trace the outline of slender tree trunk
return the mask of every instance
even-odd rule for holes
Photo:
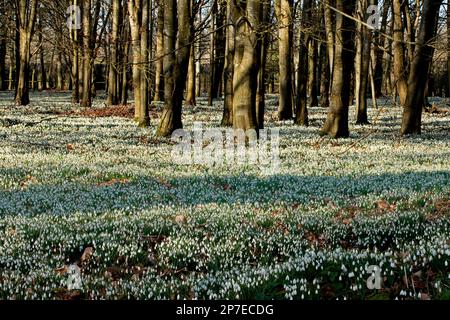
[[[319,103],[318,99],[317,80],[317,70],[318,48],[318,44],[316,40],[311,38],[309,42],[309,62],[308,73],[309,71],[308,80],[309,94],[311,102],[309,107],[317,107]]]
[[[195,44],[191,44],[189,62],[188,72],[186,100],[185,103],[186,106],[195,106],[196,104],[196,75],[195,54]]]
[[[213,92],[213,98],[216,99],[220,98],[222,93],[221,87],[223,76],[225,61],[225,54],[226,40],[225,25],[226,13],[227,7],[226,0],[219,0],[218,8],[216,16],[215,31],[215,42],[214,40],[215,51],[214,68],[212,90]]]
[[[350,19],[345,17],[340,13],[336,13],[335,60],[333,74],[333,85],[331,93],[330,107],[325,124],[322,130],[322,134],[328,135],[334,138],[349,137],[348,117],[350,98],[350,86],[354,55],[353,52],[354,48],[352,36],[355,28],[355,23]],[[336,7],[338,11],[352,16],[356,1],[340,0],[336,0]]]
[[[150,125],[149,110],[149,94],[150,80],[149,63],[148,59],[149,55],[149,40],[148,42],[149,29],[151,2],[150,0],[142,0],[141,15],[142,15],[141,22],[140,48],[141,66],[140,64],[141,71],[140,75],[141,75],[140,85],[141,95],[141,99],[138,122],[139,127],[147,127]]]
[[[124,25],[123,32],[123,39],[122,43],[124,43],[123,48],[122,67],[121,78],[122,76],[121,83],[121,105],[128,105],[129,82],[128,71],[129,70],[128,66],[130,51],[130,25],[128,17],[128,10],[124,9],[124,16],[123,21]]]
[[[158,0],[157,28],[156,45],[156,61],[155,66],[156,64],[155,75],[155,92],[154,101],[157,102],[162,101],[164,96],[164,76],[163,71],[164,49],[164,0]]]
[[[0,90],[6,90],[7,87],[6,82],[6,58],[7,46],[6,35],[3,34],[3,30],[0,30],[0,81]],[[3,26],[0,26],[1,27],[3,28]]]
[[[295,124],[303,126],[308,126],[309,124],[307,104],[307,96],[308,74],[308,70],[309,66],[308,61],[308,47],[309,37],[307,34],[308,24],[310,23],[311,13],[311,0],[306,0],[303,2],[302,19],[300,27],[301,28],[300,32],[301,32],[299,39],[299,50],[297,84],[296,111]]]
[[[377,98],[382,96],[383,80],[384,55],[384,51],[379,48],[385,48],[385,43],[386,39],[384,35],[386,34],[388,25],[388,21],[387,20],[390,6],[389,1],[391,0],[386,0],[383,6],[382,15],[382,20],[380,32],[376,36],[375,46],[373,45],[374,56],[376,57],[376,61],[374,67],[374,73],[373,75],[375,83],[375,90]],[[378,3],[378,1],[375,2]]]
[[[329,106],[329,100],[330,78],[330,69],[328,66],[328,59],[329,57],[327,53],[327,49],[326,45],[321,45],[320,50],[320,59],[319,57],[320,63],[321,74],[320,89],[320,106],[323,108],[328,108]]]
[[[256,117],[259,130],[264,128],[264,118],[266,106],[265,100],[266,90],[266,67],[268,47],[269,35],[266,31],[260,38],[260,52],[258,56],[259,58],[258,65],[259,67],[257,79],[256,107]],[[270,14],[271,8],[270,2],[263,2],[261,5],[262,15],[262,19],[261,21],[262,25],[268,25],[270,22]]]
[[[41,22],[42,17],[40,15],[39,20],[39,43],[41,43],[41,47],[39,51],[39,70],[40,68],[38,75],[39,75],[38,82],[38,91],[42,91],[47,89],[47,75],[45,67],[44,52],[43,38],[42,34],[43,30],[42,21]]]
[[[141,119],[142,101],[141,78],[142,80],[141,51],[141,27],[139,14],[139,10],[142,4],[142,0],[128,0],[128,6],[130,23],[132,46],[132,70],[133,86],[135,105],[135,120],[139,123]]]
[[[108,81],[108,99],[107,104],[111,106],[118,105],[120,101],[119,100],[118,76],[119,74],[118,69],[119,65],[118,56],[118,49],[119,33],[121,4],[121,0],[112,0],[112,29],[111,34],[110,55],[109,60],[110,58]]]
[[[329,58],[328,58],[330,69],[330,75],[332,78],[334,64],[335,48],[334,46],[335,42],[335,35],[333,31],[334,19],[334,15],[331,10],[330,6],[334,6],[335,0],[325,0],[324,11],[325,30],[326,30],[327,45]]]
[[[393,60],[394,83],[396,87],[397,93],[400,98],[400,103],[403,107],[406,101],[407,85],[405,63],[404,36],[404,26],[402,16],[402,0],[392,0],[393,24],[393,52],[394,56]]]
[[[91,31],[92,27],[91,8],[91,0],[84,0],[83,7],[83,88],[81,106],[85,108],[89,108],[92,107],[92,70],[92,66],[91,41]]]
[[[279,87],[280,99],[278,113],[279,120],[290,120],[293,116],[292,73],[293,72],[292,67],[293,33],[293,22],[292,18],[293,0],[276,0],[275,10],[276,12],[278,23],[279,45]]]
[[[356,36],[357,38],[356,65],[355,63],[355,91],[357,116],[357,124],[364,125],[369,123],[368,118],[368,110],[367,97],[369,70],[372,36],[371,38],[371,33],[367,27],[361,24],[358,24]],[[357,14],[357,18],[361,21],[367,21],[366,11],[369,4],[368,0],[359,0]]]
[[[450,97],[450,5],[448,5],[447,8],[447,79],[448,83],[447,90],[447,97]]]
[[[232,20],[232,6],[231,1],[227,1],[227,21],[228,25],[226,29],[226,56],[224,74],[225,99],[224,102],[224,111],[221,125],[224,126],[229,127],[233,125],[233,87],[234,65],[235,43],[235,37],[234,28],[231,24]]]

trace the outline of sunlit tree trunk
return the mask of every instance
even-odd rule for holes
[[[163,71],[164,49],[164,0],[158,0],[157,26],[156,43],[155,81],[155,92],[154,101],[158,102],[164,99],[164,76]]]
[[[120,14],[121,0],[112,0],[112,28],[111,35],[110,52],[111,50],[110,57],[108,83],[108,105],[118,105],[120,101],[119,92],[119,81],[118,77],[119,73],[118,70],[119,66],[118,55],[119,30],[120,22]]]
[[[422,114],[424,106],[426,86],[430,67],[434,51],[433,47],[428,43],[435,35],[436,18],[438,18],[439,10],[442,0],[424,0],[423,4],[422,15],[418,38],[410,71],[407,88],[407,95],[404,107],[401,134],[420,134],[421,130]]]
[[[226,47],[225,54],[224,83],[225,94],[224,103],[224,109],[221,126],[225,126],[229,127],[233,125],[233,87],[234,65],[235,43],[235,37],[234,28],[231,24],[232,20],[232,5],[231,1],[227,1],[227,23],[228,25],[226,29]]]
[[[196,75],[195,54],[195,45],[191,44],[189,61],[188,72],[187,86],[186,93],[186,100],[185,105],[188,106],[195,106],[196,102]]]
[[[293,39],[293,22],[292,20],[293,0],[276,0],[275,10],[278,22],[279,48],[279,97],[280,95],[278,114],[279,120],[287,120],[292,119],[293,114],[292,77],[292,61]]]
[[[405,63],[404,35],[404,25],[402,17],[402,0],[392,0],[393,24],[393,54],[394,56],[393,61],[394,83],[396,87],[397,93],[400,98],[400,104],[404,106],[406,99],[407,89],[407,85]]]
[[[355,27],[354,21],[345,17],[341,12],[348,15],[352,15],[355,7],[355,0],[336,0],[336,7],[339,13],[336,13],[336,21],[335,56],[333,72],[333,85],[331,93],[330,106],[326,121],[322,130],[322,134],[328,135],[334,138],[349,137],[348,117],[350,99],[351,81],[351,77],[353,66],[354,52],[354,43],[352,38]]]
[[[29,104],[29,92],[28,75],[30,67],[30,47],[36,19],[37,7],[37,0],[16,0],[16,16],[18,29],[16,32],[18,33],[19,55],[19,64],[16,64],[17,80],[15,101],[17,106],[25,106]]]
[[[92,93],[91,89],[92,81],[92,72],[91,35],[92,24],[91,11],[91,0],[84,0],[83,5],[83,88],[81,106],[89,109],[92,105]]]
[[[259,42],[259,36],[256,30],[260,27],[262,5],[260,0],[249,0],[246,2],[241,2],[237,0],[233,0],[233,13],[235,24],[236,37],[235,38],[235,55],[234,62],[235,68],[233,82],[233,127],[236,129],[241,129],[245,131],[252,129],[256,130],[258,126],[256,114],[256,101],[257,79],[259,65],[257,65],[259,52],[258,48]]]
[[[193,39],[191,12],[191,0],[167,0],[164,12],[164,35],[165,53],[164,64],[165,86],[165,102],[162,117],[157,132],[157,136],[168,137],[176,130],[182,128],[182,104],[184,99],[183,95],[186,85],[187,71],[189,62],[190,50],[190,45]],[[179,48],[176,52],[174,48]]]

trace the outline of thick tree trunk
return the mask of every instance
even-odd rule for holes
[[[354,48],[352,36],[356,24],[350,19],[345,17],[340,13],[336,13],[335,60],[333,74],[333,85],[331,95],[330,107],[325,124],[322,130],[322,134],[328,135],[334,138],[349,137],[348,119],[351,75],[352,73],[354,55],[353,52]],[[338,11],[348,15],[352,15],[355,5],[355,0],[350,1],[346,0],[336,0],[336,7]]]
[[[279,120],[290,120],[293,116],[292,75],[292,61],[293,39],[293,23],[292,18],[293,0],[276,0],[275,10],[278,22],[279,46],[279,94],[280,98],[279,103],[278,114]]]
[[[17,32],[19,48],[19,63],[16,71],[17,73],[16,95],[15,99],[16,105],[25,106],[29,104],[29,86],[28,81],[30,65],[30,52],[31,40],[36,19],[37,5],[37,0],[32,0],[27,4],[27,0],[16,0],[16,9],[17,11],[16,16],[18,28]]]
[[[234,62],[235,68],[233,82],[233,125],[234,129],[251,130],[256,130],[258,127],[256,113],[256,100],[257,78],[259,67],[257,64],[259,51],[258,49],[259,41],[259,36],[256,30],[260,27],[262,5],[260,0],[249,0],[246,2],[238,2],[233,0],[233,13],[235,24],[236,35],[235,40],[235,57]]]
[[[428,77],[423,75],[428,75],[434,51],[433,47],[429,45],[430,40],[435,36],[435,28],[442,0],[424,0],[422,12],[422,18],[420,26],[419,33],[410,72],[407,89],[407,95],[404,109],[401,133],[404,135],[409,134],[421,134],[421,126],[422,114],[424,106],[426,86]]]
[[[191,0],[179,0],[178,3],[174,0],[167,0],[164,12],[164,32],[165,54],[164,63],[165,85],[165,103],[162,117],[157,132],[157,136],[168,137],[176,130],[182,128],[182,111],[183,95],[186,85],[187,70],[189,61],[190,51],[190,45],[193,39],[191,12]],[[174,48],[179,48],[176,52]],[[178,29],[178,37],[176,31]]]

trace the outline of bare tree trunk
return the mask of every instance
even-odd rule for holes
[[[19,52],[19,64],[15,66],[17,67],[17,76],[16,95],[15,99],[16,105],[25,106],[29,104],[29,86],[28,82],[30,63],[30,53],[31,39],[33,34],[37,10],[37,0],[30,0],[27,5],[27,0],[16,0],[16,17],[18,26]]]
[[[332,78],[333,72],[334,62],[335,50],[334,46],[335,42],[335,36],[333,30],[334,21],[333,16],[334,16],[330,7],[334,5],[335,0],[325,0],[324,10],[325,30],[326,30],[327,44],[329,58],[328,58],[330,69],[330,75]]]
[[[130,51],[130,25],[128,17],[128,11],[124,7],[123,12],[123,21],[124,25],[123,28],[122,43],[124,43],[123,48],[122,64],[121,81],[121,105],[128,105],[128,93],[129,89],[128,72],[129,69],[128,66]]]
[[[144,115],[140,114],[143,109],[142,104],[143,99],[142,98],[141,82],[142,80],[142,71],[141,42],[141,27],[139,11],[142,4],[142,0],[128,0],[128,7],[130,23],[132,46],[132,53],[133,58],[132,65],[132,70],[133,86],[135,105],[135,121],[140,125],[141,119],[145,118],[145,113]]]
[[[280,121],[292,119],[293,115],[292,74],[292,61],[293,39],[293,19],[292,15],[293,5],[293,0],[276,0],[275,10],[278,22],[279,46],[279,94],[280,98],[278,112],[278,116]]]
[[[323,108],[328,108],[329,106],[329,100],[330,78],[330,69],[328,66],[328,61],[329,57],[327,53],[327,49],[326,45],[321,45],[320,48],[320,59],[319,57],[320,63],[321,74],[320,89],[320,106]]]
[[[191,44],[189,62],[188,72],[186,100],[185,103],[186,106],[195,106],[196,104],[196,75],[195,54],[195,44]]]
[[[7,37],[5,33],[4,35],[3,32],[7,30],[4,26],[0,26],[1,30],[0,31],[0,90],[6,90],[7,87],[6,82],[7,84],[6,73],[6,64],[7,44],[7,40],[6,42]]]
[[[56,90],[58,91],[62,91],[64,87],[63,71],[62,60],[62,55],[61,51],[58,50],[56,65]]]
[[[151,2],[150,0],[142,0],[141,15],[141,23],[140,48],[141,52],[140,54],[141,66],[140,64],[141,71],[140,73],[141,77],[140,81],[141,99],[138,122],[138,127],[147,127],[150,125],[149,110],[149,91],[150,83],[149,60],[148,62],[149,54],[149,40],[148,42],[149,29]]]
[[[367,27],[361,24],[358,24],[356,36],[357,38],[357,45],[355,69],[355,91],[357,116],[357,124],[364,125],[369,123],[368,118],[368,110],[367,97],[368,83],[371,46],[372,36],[371,38],[371,33]],[[361,21],[367,21],[366,11],[369,4],[368,0],[359,0],[357,14],[357,19]]]
[[[111,49],[110,58],[108,81],[108,99],[107,104],[113,106],[119,104],[119,90],[118,83],[119,85],[118,76],[119,74],[118,69],[119,65],[118,56],[119,28],[120,24],[120,20],[121,0],[112,0],[112,24],[110,51]]]
[[[383,80],[384,55],[384,51],[379,48],[385,48],[385,44],[386,38],[384,35],[386,34],[388,25],[388,21],[387,20],[390,6],[389,1],[391,0],[386,0],[383,6],[382,15],[382,22],[380,31],[378,35],[376,35],[376,41],[373,46],[374,56],[376,57],[376,61],[374,67],[374,73],[373,75],[375,83],[375,90],[377,98],[382,96]],[[374,1],[377,3],[379,1]]]
[[[226,56],[224,74],[225,99],[224,102],[224,111],[221,125],[224,126],[229,127],[233,125],[233,87],[234,65],[235,43],[235,37],[234,28],[231,24],[232,20],[232,5],[231,1],[227,1],[227,21],[228,25],[226,29]]]
[[[448,83],[447,90],[447,97],[450,97],[450,7],[448,4],[447,9],[447,79]]]
[[[79,103],[80,100],[79,95],[80,90],[79,87],[79,45],[78,40],[79,32],[77,29],[73,29],[70,33],[72,44],[73,55],[72,62],[71,78],[72,82],[72,103]],[[74,20],[75,25],[80,23],[75,15]],[[78,5],[78,0],[73,0],[73,5],[76,6]]]
[[[409,134],[421,134],[421,128],[422,113],[424,106],[426,86],[428,77],[423,75],[428,75],[434,51],[433,47],[428,43],[435,35],[435,31],[436,21],[438,17],[439,10],[442,0],[423,0],[422,18],[420,26],[419,33],[410,72],[407,89],[407,95],[404,109],[401,133],[404,135]]]
[[[311,12],[311,0],[306,0],[303,2],[302,19],[300,27],[301,34],[299,38],[299,54],[298,63],[299,65],[297,79],[296,115],[295,120],[295,124],[303,126],[308,126],[309,124],[307,104],[307,96],[308,74],[309,65],[308,62],[308,47],[309,37],[307,34],[308,23],[310,22]]]
[[[269,35],[266,31],[260,38],[259,53],[258,55],[259,59],[257,64],[259,67],[257,78],[256,108],[256,117],[259,130],[264,128],[264,118],[266,106],[265,100],[266,88],[266,67],[268,47]],[[270,15],[271,7],[270,2],[266,2],[261,3],[262,9],[261,7],[262,14],[261,23],[264,27],[270,23]]]
[[[310,107],[317,107],[319,103],[318,101],[317,78],[317,70],[318,48],[318,44],[315,39],[311,38],[309,42],[309,50],[310,54],[309,55],[308,80],[308,84],[310,100]]]
[[[394,83],[396,87],[397,93],[400,98],[400,103],[403,107],[406,101],[407,89],[407,85],[405,65],[404,34],[403,30],[404,26],[402,16],[402,0],[392,0],[393,24],[393,52],[394,56],[393,60],[394,76]]]
[[[158,0],[157,26],[156,45],[156,61],[155,66],[156,64],[155,75],[155,92],[154,101],[157,102],[162,101],[164,96],[164,76],[163,71],[164,49],[164,0]]]
[[[91,37],[92,22],[91,15],[91,0],[84,0],[83,7],[83,90],[82,97],[81,106],[85,108],[90,108],[92,105],[92,94],[91,90],[92,80],[92,70]]]
[[[258,126],[256,115],[256,97],[258,68],[257,64],[259,51],[258,53],[259,36],[256,30],[260,27],[261,15],[261,0],[249,0],[246,2],[239,2],[233,0],[233,14],[234,18],[236,35],[235,42],[235,55],[234,62],[235,68],[233,82],[233,127],[236,129],[241,129],[245,131],[253,129],[256,130]]]
[[[191,16],[191,0],[179,0],[178,3],[174,0],[167,0],[164,12],[164,32],[165,54],[164,63],[165,85],[165,103],[162,117],[157,132],[157,136],[168,137],[176,130],[182,128],[182,121],[181,117],[182,113],[183,94],[186,86],[186,71],[188,67],[190,52],[190,45],[193,39],[193,28]],[[179,48],[176,52],[174,48]],[[178,29],[178,37],[176,31]]]
[[[335,56],[333,74],[333,84],[331,96],[330,107],[325,124],[322,130],[322,134],[330,136],[334,138],[349,137],[348,117],[350,98],[350,86],[354,55],[352,53],[354,49],[352,35],[356,24],[350,19],[343,16],[341,12],[348,15],[352,15],[355,5],[355,0],[350,1],[346,0],[336,0],[336,7],[339,13],[336,13],[336,26],[335,49]]]
[[[38,91],[42,91],[47,89],[47,76],[45,67],[44,52],[43,36],[42,34],[43,30],[42,21],[42,10],[40,10],[39,17],[39,24],[38,22],[39,28],[39,42],[41,45],[41,47],[39,51],[39,63],[38,84]]]
[[[213,98],[216,99],[220,98],[222,93],[221,88],[223,77],[224,68],[225,62],[226,34],[224,26],[225,26],[226,16],[227,7],[226,0],[219,0],[218,9],[216,16],[215,31],[215,39],[214,43],[215,49],[215,53],[213,81],[212,89],[213,91]]]

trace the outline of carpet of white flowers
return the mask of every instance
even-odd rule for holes
[[[251,165],[224,165],[219,167],[174,165],[171,156],[173,145],[169,140],[154,138],[156,121],[153,117],[151,129],[138,129],[132,119],[113,117],[85,117],[70,102],[70,93],[33,94],[31,106],[13,107],[11,94],[1,93],[0,98],[0,299],[346,299],[450,299],[450,113],[424,114],[424,134],[418,137],[403,138],[398,135],[402,112],[387,100],[381,102],[379,110],[370,110],[371,125],[364,127],[351,125],[351,139],[336,140],[319,137],[318,132],[326,114],[326,109],[316,108],[310,110],[311,127],[305,128],[275,121],[276,97],[268,97],[267,126],[281,128],[280,171],[272,176]],[[202,100],[197,107],[184,110],[183,120],[187,129],[198,121],[209,127],[219,127],[222,112],[220,102],[210,109]],[[379,290],[368,290],[366,267],[378,264],[382,271],[383,287]],[[81,273],[81,290],[68,290],[68,267],[77,264]],[[102,98],[97,98],[95,108],[104,107]],[[444,106],[450,101],[438,100]]]

